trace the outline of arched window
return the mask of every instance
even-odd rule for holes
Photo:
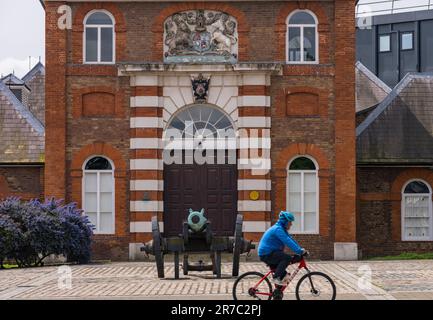
[[[91,222],[95,227],[94,231],[95,233],[114,234],[114,181],[113,166],[110,160],[100,156],[94,156],[84,163],[83,186],[83,208],[85,213],[89,218]]]
[[[430,186],[426,182],[419,180],[410,180],[404,187],[402,191],[402,240],[412,241],[427,240],[433,240],[432,231],[432,200],[431,196],[432,194]]]
[[[318,63],[318,43],[317,22],[317,18],[310,11],[295,11],[287,18],[287,63]]]
[[[294,159],[289,163],[288,170],[286,191],[287,189],[287,202],[286,206],[287,210],[293,212],[295,216],[295,221],[291,230],[294,233],[318,233],[319,228],[318,227],[318,175],[317,166],[314,160],[308,157],[302,156]]]
[[[196,105],[183,109],[178,113],[173,116],[168,126],[168,129],[174,129],[179,130],[183,138],[191,138],[199,136],[203,136],[203,138],[210,138],[208,137],[218,138],[222,136],[227,137],[234,137],[234,129],[230,119],[223,111],[210,105],[200,104],[201,105]]]
[[[114,23],[114,19],[111,14],[105,11],[93,11],[87,15],[87,16],[84,20],[84,63],[114,63],[115,59],[115,42]]]

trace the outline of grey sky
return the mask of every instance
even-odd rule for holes
[[[44,31],[45,25],[45,14],[39,0],[0,0],[0,74],[6,75],[14,70],[16,75],[20,77],[24,75],[28,71],[29,65],[29,56],[32,56],[32,68],[38,61],[40,55],[43,63],[45,60],[45,51],[44,47],[45,37]]]
[[[43,63],[45,62],[45,56],[44,43],[45,39],[44,32],[44,11],[38,0],[0,0],[0,74],[6,75],[14,70],[17,76],[22,77],[25,73],[29,71],[29,56],[32,56],[31,63],[32,68],[38,61],[40,55]],[[395,8],[428,4],[430,0],[394,0],[394,4]],[[387,4],[372,4],[372,10],[390,9],[391,1]],[[360,0],[360,4],[372,3],[384,0]],[[421,7],[417,9],[427,9]]]

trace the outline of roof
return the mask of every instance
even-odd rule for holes
[[[30,89],[25,82],[14,75],[14,74],[11,73],[0,79],[1,83],[2,82],[9,86],[10,85],[21,86],[25,86],[29,91]]]
[[[377,105],[385,99],[392,90],[381,80],[359,61],[355,64],[356,84],[356,113],[370,108]]]
[[[422,164],[433,164],[433,73],[408,73],[391,92],[368,116],[356,129],[357,143],[357,163]]]
[[[44,146],[45,132],[44,127],[40,121],[30,112],[28,108],[21,103],[4,83],[0,80],[0,163],[39,163],[44,162]]]
[[[40,62],[38,62],[22,79],[22,81],[26,83],[28,82],[39,72],[44,75],[45,73],[45,69],[44,65]]]

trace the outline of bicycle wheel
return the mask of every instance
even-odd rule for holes
[[[295,293],[298,300],[335,300],[336,294],[336,288],[334,283],[332,279],[327,275],[321,272],[309,272],[302,277],[297,284]]]
[[[233,292],[232,290],[234,300],[270,300],[272,297],[272,286],[268,278],[266,278],[257,286],[261,279],[266,276],[258,272],[247,272],[238,277],[233,286]]]

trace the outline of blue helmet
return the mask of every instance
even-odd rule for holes
[[[279,218],[280,220],[284,220],[288,221],[293,222],[295,219],[294,215],[290,212],[286,211],[281,211],[279,214]]]

